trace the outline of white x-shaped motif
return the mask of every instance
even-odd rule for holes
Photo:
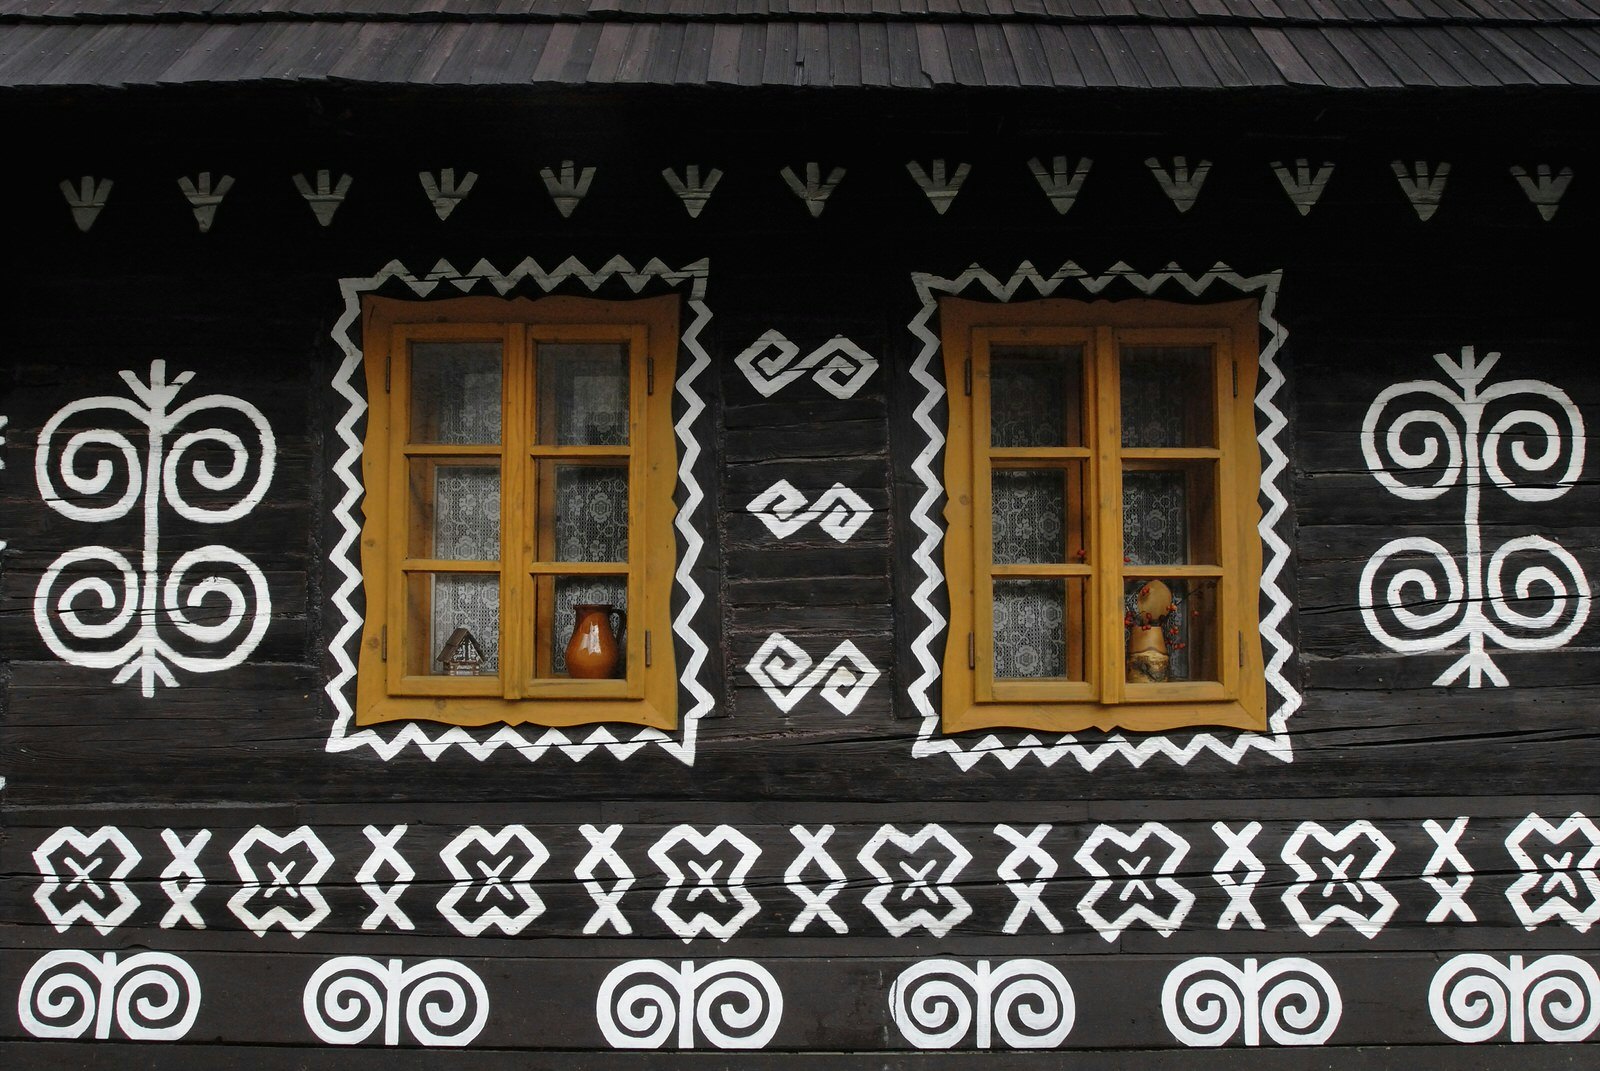
[[[174,859],[162,872],[160,886],[173,903],[160,921],[161,928],[168,929],[174,928],[182,921],[197,929],[206,929],[205,922],[194,905],[195,899],[206,886],[206,881],[197,861],[198,855],[212,837],[211,830],[201,830],[186,844],[173,829],[164,829],[161,834],[163,841],[172,853]],[[188,878],[187,882],[179,882],[179,878]]]
[[[697,876],[697,883],[685,895],[686,901],[693,901],[703,892],[709,892],[718,903],[727,903],[727,898],[718,886],[716,876],[724,861],[719,859],[707,865],[703,865],[692,860],[687,861],[688,868]]]
[[[1238,919],[1243,919],[1254,929],[1264,929],[1265,925],[1251,899],[1256,887],[1265,873],[1265,866],[1249,845],[1263,828],[1261,822],[1251,821],[1235,833],[1226,823],[1216,822],[1211,828],[1226,847],[1213,870],[1213,878],[1227,893],[1230,901],[1219,916],[1217,929],[1230,930]]]
[[[801,844],[802,849],[785,873],[784,879],[788,890],[801,899],[804,906],[788,929],[792,933],[802,933],[813,919],[821,920],[838,934],[848,933],[848,926],[828,903],[846,886],[846,874],[823,846],[836,830],[833,825],[824,825],[814,834],[801,825],[791,826],[791,832]],[[813,863],[830,879],[819,893],[799,881],[802,873]]]
[[[90,875],[104,861],[97,857],[82,863],[70,856],[65,856],[62,861],[75,876],[64,888],[68,891],[72,891],[85,884],[85,892],[97,899],[104,899],[105,894],[97,882],[92,879]]]
[[[995,826],[995,833],[1013,845],[1013,849],[996,869],[1017,901],[1003,927],[1005,934],[1017,933],[1030,914],[1036,915],[1050,933],[1063,933],[1063,925],[1044,903],[1042,898],[1048,882],[1057,872],[1057,862],[1041,845],[1053,827],[1048,824],[1038,824],[1026,835],[1006,824]],[[1038,869],[1034,880],[1023,880],[1020,869],[1025,862],[1031,862]]]
[[[375,930],[387,919],[403,930],[414,930],[413,923],[399,906],[399,900],[408,888],[416,872],[398,851],[398,843],[409,827],[405,825],[396,825],[386,834],[370,824],[362,831],[374,848],[356,875],[361,888],[373,901],[375,906],[362,923],[362,930]],[[395,880],[387,888],[378,884],[377,877],[385,863],[395,872]]]
[[[931,902],[938,904],[939,898],[930,887],[928,879],[931,872],[939,860],[929,860],[920,868],[914,868],[906,861],[901,860],[898,864],[909,880],[899,897],[902,902],[910,899],[912,893],[919,890]]]
[[[1455,819],[1448,829],[1432,819],[1424,821],[1423,826],[1437,846],[1424,869],[1422,880],[1434,890],[1439,899],[1427,916],[1428,923],[1441,923],[1453,916],[1464,922],[1476,922],[1476,916],[1463,898],[1473,882],[1473,868],[1457,845],[1470,820],[1462,816]],[[1456,870],[1456,877],[1449,879],[1439,876],[1447,865]]]
[[[268,861],[267,868],[272,876],[272,883],[263,890],[261,895],[264,899],[269,898],[279,889],[283,889],[290,898],[298,898],[298,892],[291,880],[291,875],[296,863],[292,860],[281,865]]]
[[[620,824],[611,825],[602,830],[592,825],[584,824],[580,830],[591,846],[575,870],[575,875],[583,882],[584,888],[596,905],[596,910],[584,926],[584,934],[594,934],[608,924],[620,934],[630,934],[633,928],[619,908],[622,898],[635,881],[635,876],[614,845],[625,827]],[[608,891],[595,877],[602,863],[617,877]]]

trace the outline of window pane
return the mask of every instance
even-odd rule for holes
[[[538,578],[537,584],[541,606],[546,607],[551,623],[547,636],[534,641],[542,648],[536,651],[542,675],[570,676],[566,652],[578,621],[577,606],[599,607],[616,646],[617,659],[608,676],[613,679],[625,677],[627,670],[625,653],[626,619],[607,610],[627,611],[627,579],[623,576],[547,576]]]
[[[541,522],[549,525],[549,531],[542,534],[545,560],[584,562],[627,562],[629,551],[629,486],[627,466],[546,462],[539,463],[541,510]]]
[[[478,675],[494,676],[498,671],[499,616],[499,574],[410,573],[407,578],[408,600],[408,649],[405,653],[407,675],[445,675],[447,669],[437,658],[456,628],[467,628],[483,654],[483,661],[477,670]]]
[[[539,343],[538,348],[538,397],[539,441],[546,445],[627,445],[629,441],[629,370],[627,345],[619,343]]]
[[[1127,682],[1132,683],[1162,683],[1168,681],[1219,681],[1218,604],[1218,581],[1210,579],[1137,578],[1126,581],[1124,596],[1124,639],[1127,651]]]
[[[410,351],[410,441],[416,443],[467,444],[496,444],[501,437],[501,344],[497,342],[413,342]]]
[[[411,495],[409,557],[418,558],[496,561],[500,556],[500,476],[498,464],[477,459],[465,460],[414,458],[409,462]]]
[[[1124,346],[1120,348],[1122,446],[1129,447],[1214,447],[1214,383],[1211,346]]]
[[[1215,464],[1206,460],[1170,470],[1125,469],[1123,473],[1123,553],[1128,562],[1136,564],[1217,564]]]
[[[1047,579],[997,579],[994,583],[994,671],[996,679],[1084,679],[1084,646],[1086,614],[1086,585],[1081,578],[1055,578]]]
[[[1082,446],[1082,348],[1078,346],[1032,347],[1016,346],[996,346],[991,349],[990,370],[991,445],[995,447]]]
[[[1075,462],[1062,468],[1038,469],[997,469],[992,472],[991,488],[993,559],[996,564],[1058,563],[1082,561],[1086,556],[1083,465]]]

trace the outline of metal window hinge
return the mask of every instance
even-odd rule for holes
[[[380,661],[386,664],[388,655],[387,630],[386,625],[381,628],[380,639]]]
[[[646,630],[644,636],[644,658],[646,668],[650,667],[652,663],[652,638],[650,630]]]
[[[1231,365],[1232,391],[1232,397],[1238,398],[1238,369],[1237,362],[1235,359]]]
[[[968,637],[968,655],[969,669],[976,669],[976,663],[975,634],[969,632]]]
[[[972,362],[970,358],[967,358],[964,363],[964,390],[966,396],[971,396],[972,392],[973,376]]]
[[[391,387],[392,355],[386,355],[385,360],[384,387],[385,393],[390,393]]]
[[[653,357],[647,357],[646,361],[647,381],[647,395],[653,395],[654,389],[655,374]]]

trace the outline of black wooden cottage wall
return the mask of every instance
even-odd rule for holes
[[[1503,681],[1433,683],[1467,648],[1402,655],[1375,639],[1357,605],[1363,570],[1391,539],[1431,537],[1456,554],[1540,535],[1600,577],[1594,462],[1560,495],[1513,498],[1485,475],[1475,518],[1460,487],[1429,501],[1399,498],[1375,477],[1360,445],[1368,408],[1396,383],[1452,383],[1436,356],[1501,355],[1483,383],[1529,380],[1527,405],[1544,412],[1563,459],[1600,420],[1592,103],[1295,98],[793,95],[404,96],[332,89],[314,93],[85,93],[60,107],[9,98],[0,457],[0,1050],[8,1066],[319,1067],[420,1066],[1058,1066],[1061,1048],[1080,1066],[1587,1066],[1596,1019],[1600,872],[1597,622],[1540,651],[1484,648]],[[944,414],[928,303],[945,291],[988,301],[1006,295],[1269,301],[1258,423],[1270,482],[1274,733],[1187,732],[1159,741],[1098,734],[943,738],[918,704],[940,655],[937,502],[927,498]],[[359,588],[350,585],[362,376],[344,374],[360,328],[345,313],[362,291],[420,300],[499,290],[514,294],[681,294],[686,332],[674,409],[697,456],[679,487],[678,659],[695,740],[634,741],[634,730],[458,734],[426,725],[427,744],[340,727]],[[225,545],[261,571],[271,624],[243,664],[152,687],[51,653],[35,597],[50,566],[73,547],[112,547],[139,569],[145,513],[96,524],[49,508],[35,469],[40,430],[63,406],[148,383],[154,360],[193,375],[176,397],[225,394],[259,409],[276,441],[270,491],[245,517],[204,525],[160,507],[160,570],[201,545]],[[814,520],[780,539],[749,504],[782,480],[811,503],[842,484],[868,516],[842,541]],[[739,363],[771,331],[795,347],[791,363],[846,338],[841,367]],[[1449,1003],[1477,978],[1513,1009],[1470,1050],[1472,1009]],[[587,194],[563,217],[538,174],[567,160],[596,170]],[[1075,203],[1058,212],[1029,168],[1092,159]],[[326,227],[294,185],[323,170],[354,179]],[[1207,971],[1243,1012],[1238,1026],[1181,1010]],[[1272,167],[1334,165],[1320,198],[1302,214]],[[723,175],[696,217],[661,176],[691,164]],[[113,178],[103,209],[81,231],[57,183]],[[1450,165],[1435,212],[1414,204],[1393,168]],[[1185,212],[1151,172],[1179,158],[1210,169]],[[943,1038],[916,988],[926,974],[972,1019]],[[906,169],[971,168],[942,215]],[[1574,175],[1548,220],[1510,170]],[[177,179],[233,179],[204,232]],[[374,1019],[339,1023],[338,975],[367,979]],[[779,173],[844,173],[815,216]],[[418,177],[477,179],[444,219]],[[173,980],[171,1006],[133,1005],[143,969]],[[416,994],[426,975],[462,996],[455,1020]],[[1005,994],[1011,977],[1029,985],[1041,1019],[1027,1026]],[[1279,1007],[1279,976],[1304,980],[1305,1022]],[[771,688],[775,649],[819,668]],[[730,1019],[722,984],[755,1003],[749,1024]],[[1554,491],[1561,463],[1519,476]],[[620,995],[654,977],[661,1003]],[[1553,604],[1538,588],[1517,606],[1537,614]]]

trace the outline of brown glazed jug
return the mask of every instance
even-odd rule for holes
[[[573,633],[565,649],[565,655],[568,672],[571,677],[585,679],[600,679],[612,677],[619,661],[620,651],[610,620],[613,614],[618,618],[617,630],[621,631],[626,619],[625,612],[609,604],[578,604],[574,607],[576,622]]]

